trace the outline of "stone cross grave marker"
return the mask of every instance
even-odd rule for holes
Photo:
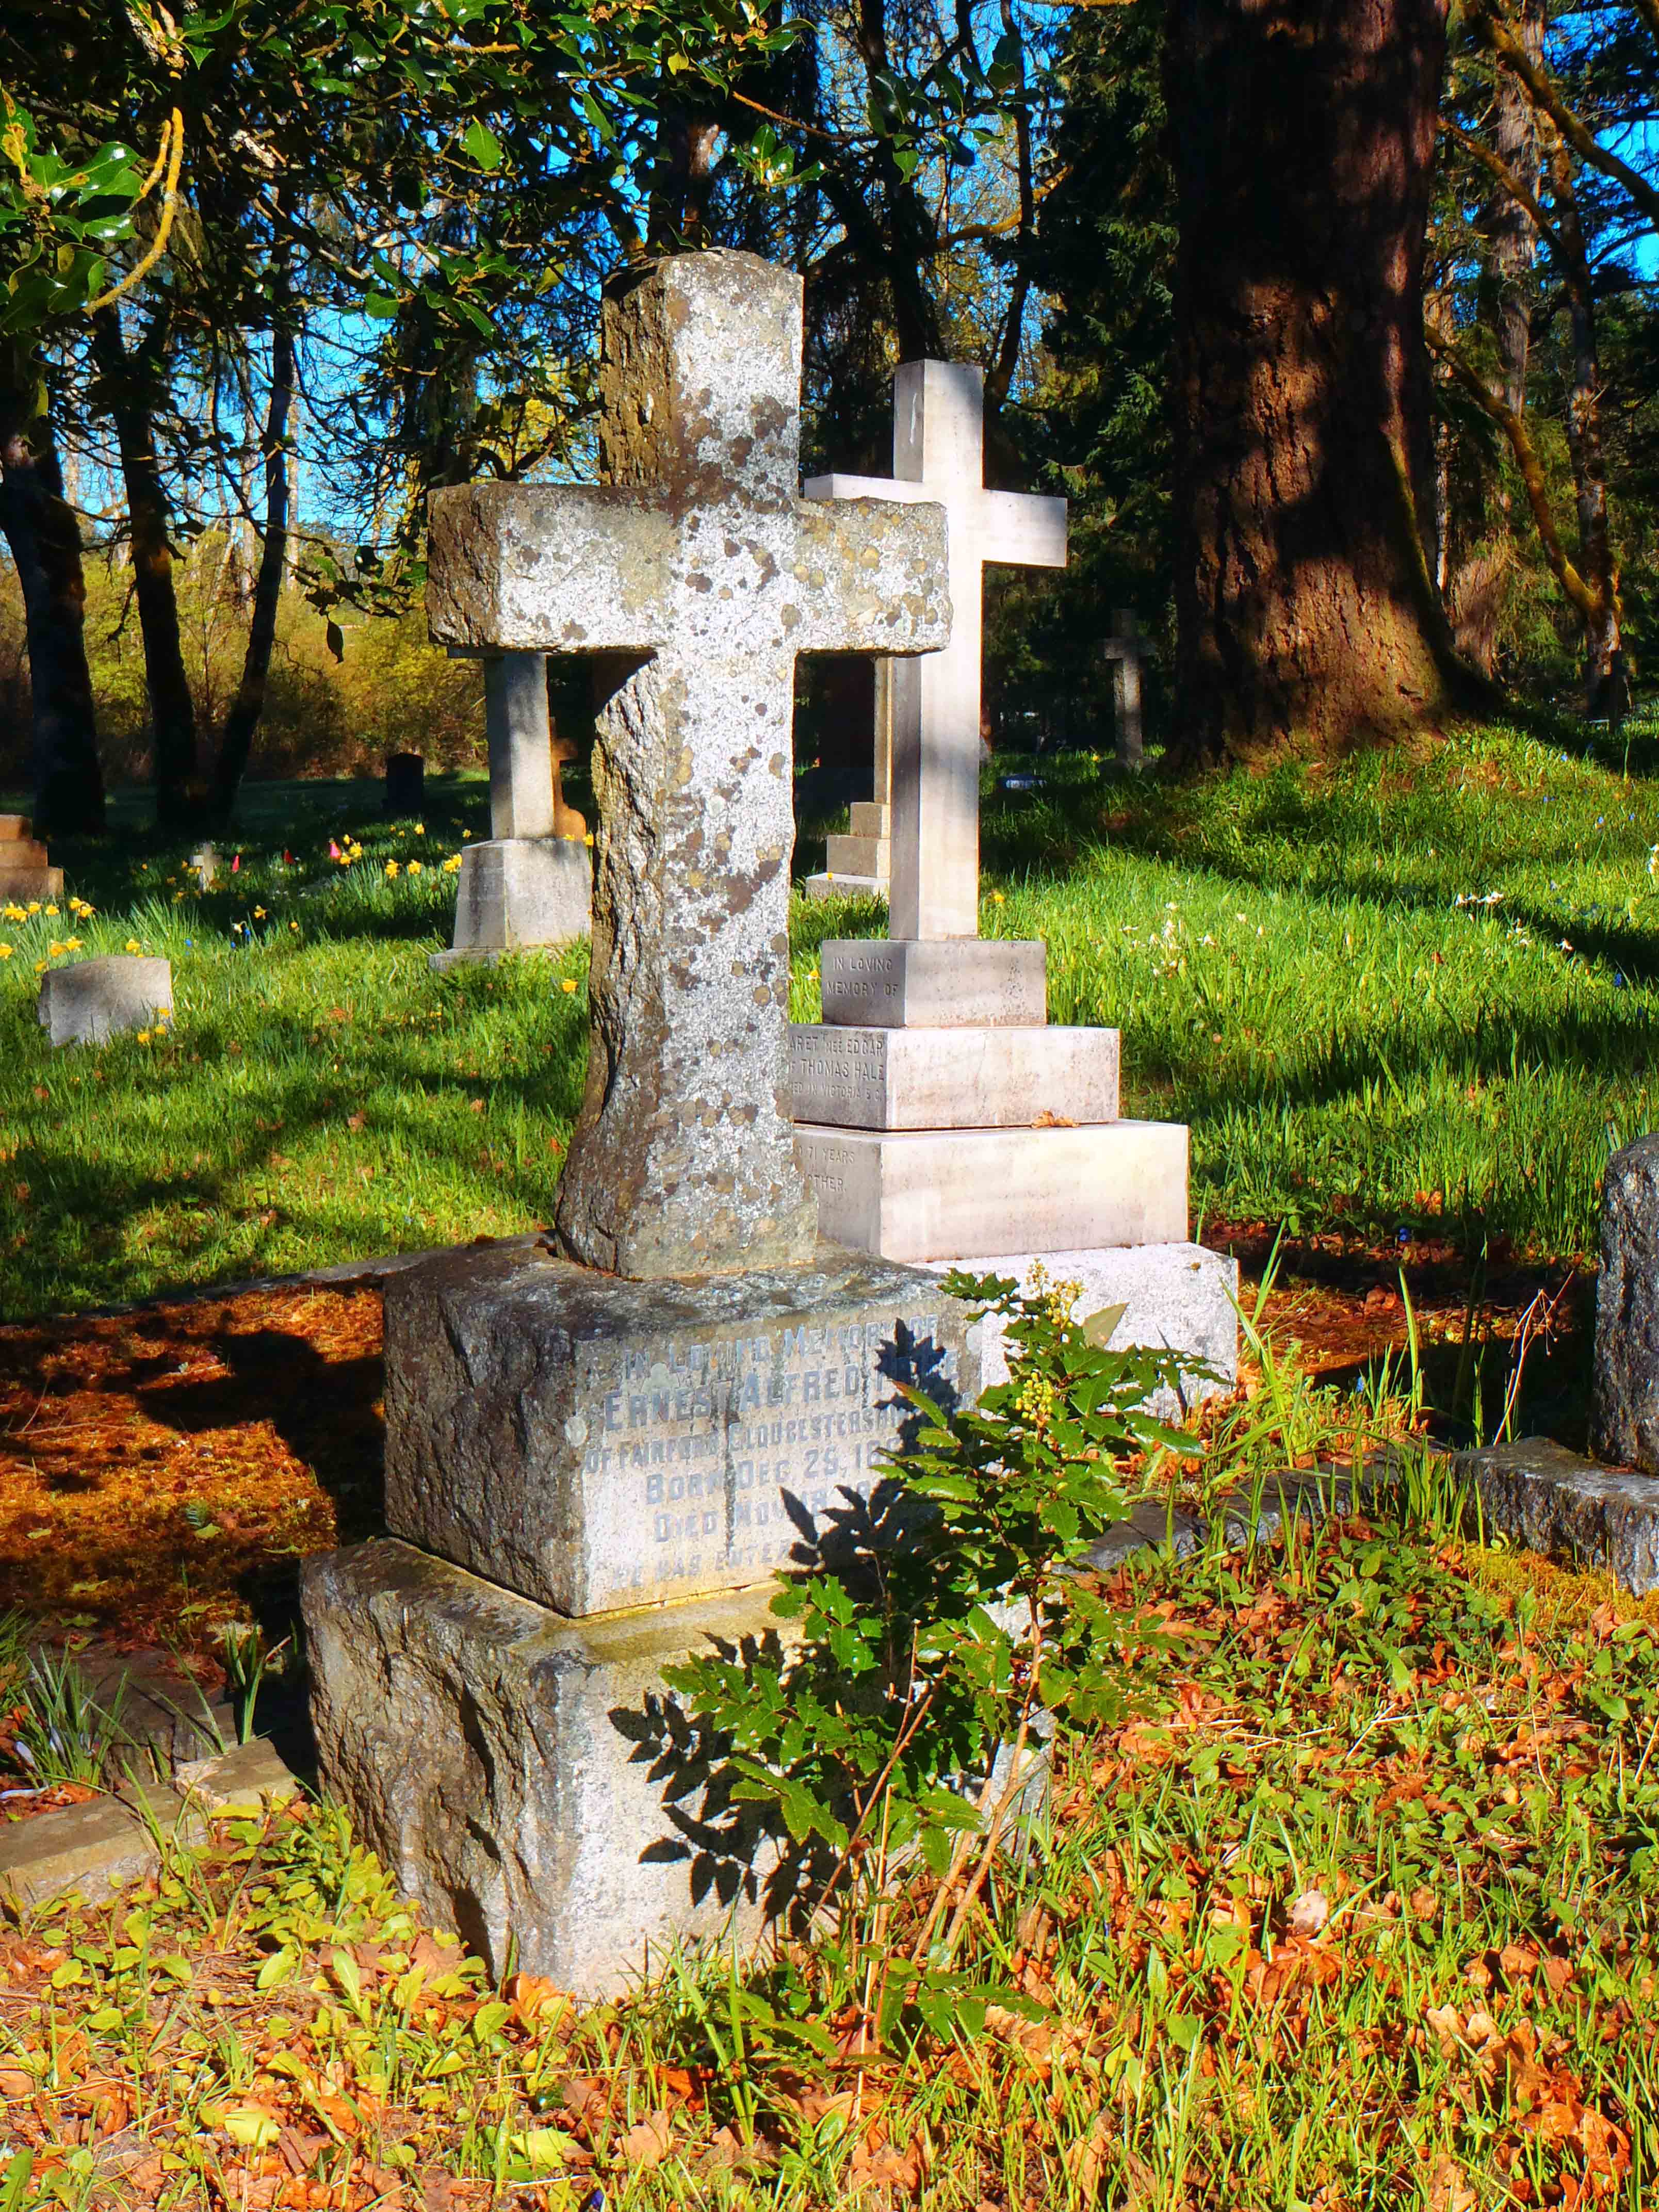
[[[795,659],[803,652],[862,652],[892,657],[938,651],[950,636],[945,515],[884,483],[843,506],[799,497],[801,280],[746,254],[716,251],[666,260],[613,284],[604,307],[599,487],[487,483],[442,490],[431,503],[428,609],[435,641],[498,651],[611,655],[616,685],[599,718],[593,775],[599,799],[588,1085],[560,1188],[555,1239],[566,1257],[630,1278],[688,1275],[805,1261],[816,1243],[816,1205],[795,1162],[785,1060],[789,974],[787,907],[793,829],[791,726]]]
[[[977,367],[927,361],[902,364],[895,379],[894,480],[835,474],[808,483],[808,496],[835,501],[877,497],[939,501],[948,515],[952,632],[947,649],[893,671],[890,937],[898,940],[976,937],[978,933],[979,840],[983,568],[988,563],[1063,567],[1066,558],[1066,503],[1064,499],[989,490],[983,486],[983,371]]]
[[[1101,657],[1113,665],[1115,744],[1116,757],[1121,765],[1133,769],[1141,766],[1144,756],[1140,672],[1148,642],[1140,634],[1133,611],[1115,610],[1111,633],[1101,646]]]
[[[524,653],[486,656],[484,663],[486,731],[489,775],[491,837],[495,840],[544,838],[555,835],[554,783],[544,654]]]

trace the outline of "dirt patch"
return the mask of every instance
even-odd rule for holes
[[[115,1316],[63,1319],[0,1329],[0,1607],[15,1607],[51,1627],[91,1629],[118,1640],[205,1649],[227,1618],[281,1614],[290,1607],[298,1562],[306,1555],[372,1533],[380,1519],[382,1474],[381,1297],[375,1289],[343,1293],[304,1289],[151,1307]]]

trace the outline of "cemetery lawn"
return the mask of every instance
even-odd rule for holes
[[[1656,1122],[1651,1042],[1659,1002],[1658,732],[1567,745],[1493,726],[1331,769],[1133,782],[1087,753],[999,764],[986,778],[984,931],[1048,940],[1051,1018],[1122,1027],[1127,1112],[1184,1119],[1193,1127],[1194,1214],[1212,1238],[1266,1223],[1367,1249],[1433,1241],[1474,1265],[1570,1261],[1592,1252],[1600,1174],[1610,1148]],[[0,1312],[14,1320],[544,1224],[581,1090],[586,1032],[584,951],[433,976],[425,957],[448,938],[461,834],[487,829],[483,780],[440,779],[421,823],[380,821],[369,785],[250,786],[240,842],[226,839],[216,889],[199,893],[179,846],[144,836],[64,850],[76,908],[0,919]],[[169,1032],[52,1054],[33,1018],[39,968],[131,945],[173,960],[178,1016]],[[796,1016],[817,1013],[817,948],[826,933],[878,933],[880,908],[798,900],[793,913]],[[820,862],[822,824],[803,824],[798,872]],[[1004,792],[1000,777],[1023,766],[1043,779],[1037,791]]]
[[[1302,2208],[1649,2207],[1659,2188],[1659,1651],[1653,1620],[1595,1584],[1436,1534],[1352,1522],[1280,1548],[1126,1571],[1111,1595],[1176,1641],[1129,1664],[1141,1711],[1112,1730],[1063,1747],[1049,1815],[1024,1863],[996,1879],[948,2035],[909,2027],[879,2052],[862,2035],[872,1958],[798,1948],[746,1975],[679,1962],[628,2001],[580,2009],[529,1978],[488,1987],[482,1967],[432,1939],[331,1810],[313,1806],[222,1826],[210,1848],[177,1854],[166,1877],[97,1909],[53,1909],[0,1934],[0,2081],[19,2212],[85,2208],[586,2208],[925,2206],[945,2212],[1038,2212],[1094,2205],[1206,2212]],[[903,1950],[931,1901],[925,1882],[899,1895],[888,1933]]]

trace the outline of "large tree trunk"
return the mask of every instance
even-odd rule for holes
[[[227,716],[214,778],[213,809],[221,822],[229,819],[264,703],[271,653],[287,561],[289,480],[286,434],[295,379],[295,346],[293,331],[279,318],[272,331],[270,387],[263,441],[265,481],[265,515],[259,564],[253,592],[250,630],[239,688]]]
[[[84,640],[85,587],[79,524],[65,498],[49,417],[41,405],[40,368],[24,348],[0,342],[0,524],[17,570],[24,603],[32,699],[33,818],[37,835],[47,836],[101,832],[105,825],[105,794],[96,740],[94,705]]]
[[[130,356],[123,337],[117,308],[108,307],[93,319],[93,350],[100,377],[99,400],[115,428],[127,496],[132,563],[153,726],[154,774],[158,820],[165,824],[183,825],[192,815],[197,757],[194,705],[184,665],[168,527],[168,507],[155,434],[150,379],[162,346],[149,342]]]
[[[1172,0],[1165,76],[1179,192],[1175,399],[1178,744],[1192,757],[1249,757],[1293,742],[1324,750],[1423,724],[1477,688],[1455,659],[1424,546],[1434,501],[1429,376],[1422,331],[1425,240],[1444,46],[1444,0],[1333,0],[1322,11],[1285,11],[1262,0]]]
[[[1529,206],[1500,182],[1482,213],[1481,226],[1487,239],[1492,287],[1492,318],[1498,362],[1498,395],[1516,418],[1524,414],[1530,347],[1533,276],[1539,235]],[[1495,489],[1483,542],[1465,555],[1450,582],[1447,599],[1458,650],[1488,676],[1496,666],[1498,627],[1504,603],[1505,580],[1514,561],[1510,495],[1500,483]],[[1536,200],[1541,173],[1537,114],[1522,84],[1510,70],[1495,70],[1489,134],[1492,151],[1531,199]],[[1516,27],[1528,53],[1541,58],[1543,31],[1540,0],[1524,0]]]
[[[1568,404],[1568,441],[1574,471],[1581,570],[1592,602],[1580,610],[1583,620],[1587,708],[1591,714],[1617,713],[1622,702],[1609,699],[1622,646],[1619,564],[1612,535],[1601,412],[1601,383],[1593,279],[1578,210],[1572,156],[1558,140],[1550,150],[1552,204],[1559,264],[1569,300],[1574,366]]]

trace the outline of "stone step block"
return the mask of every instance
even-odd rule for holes
[[[52,1047],[84,1042],[103,1042],[117,1033],[145,1030],[162,1016],[171,1018],[173,1004],[170,963],[164,957],[112,954],[48,970],[42,977],[37,1008],[39,1022],[47,1030]]]
[[[872,876],[833,875],[824,872],[806,877],[802,886],[805,896],[817,901],[854,897],[872,897],[886,901],[890,888],[888,879]]]
[[[3,859],[3,848],[9,842],[32,840],[32,823],[29,817],[21,814],[6,813],[0,815],[0,860]]]
[[[350,1807],[357,1834],[439,1924],[454,1929],[498,1977],[512,1964],[585,1998],[611,1995],[633,1983],[678,1940],[758,1936],[769,1858],[729,1861],[694,1902],[693,1873],[704,1871],[695,1788],[678,1806],[665,1802],[676,1775],[648,1755],[665,1668],[693,1655],[792,1633],[769,1612],[772,1587],[574,1623],[397,1540],[380,1540],[312,1559],[302,1571],[301,1596],[313,1684],[312,1712],[322,1788]]]
[[[839,1244],[919,1264],[961,1254],[1022,1255],[1044,1250],[1180,1243],[1187,1237],[1188,1132],[1183,1125],[1121,1121],[1073,1127],[878,1132],[797,1124],[797,1158],[817,1194],[821,1232]]]
[[[1042,943],[954,938],[930,939],[828,939],[820,949],[820,974],[823,1020],[837,1026],[920,1027],[1041,1026],[1046,1024],[1046,951]]]
[[[1044,1116],[1079,1124],[1115,1121],[1119,1115],[1120,1035],[1115,1030],[1075,1027],[994,1026],[928,1030],[797,1024],[791,1026],[792,1109],[799,1121],[879,1130],[1028,1126]]]
[[[876,801],[853,802],[850,810],[850,830],[853,836],[885,841],[890,837],[891,808],[887,803]]]
[[[826,840],[826,871],[833,876],[866,875],[890,880],[891,867],[890,841],[857,835],[830,834]]]
[[[1230,1392],[1237,1383],[1238,1348],[1237,1261],[1188,1241],[1087,1249],[1071,1249],[1000,1255],[980,1255],[925,1262],[929,1271],[942,1273],[956,1266],[970,1273],[1014,1277],[1026,1296],[1034,1293],[1034,1270],[1040,1262],[1049,1283],[1077,1283],[1081,1288],[1073,1313],[1079,1319],[1121,1304],[1126,1311],[1109,1342],[1115,1347],[1133,1346],[1176,1351],[1183,1361],[1180,1392],[1160,1392],[1154,1402],[1158,1418],[1175,1420],[1213,1395]],[[988,1313],[980,1324],[982,1388],[1007,1380],[1006,1340],[1000,1317]]]
[[[913,1417],[895,1382],[971,1396],[978,1394],[978,1337],[931,1274],[825,1249],[819,1263],[687,1279],[624,1279],[532,1251],[462,1251],[390,1278],[385,1285],[386,1523],[392,1533],[569,1617],[584,1616],[754,1583],[830,1545]]]

